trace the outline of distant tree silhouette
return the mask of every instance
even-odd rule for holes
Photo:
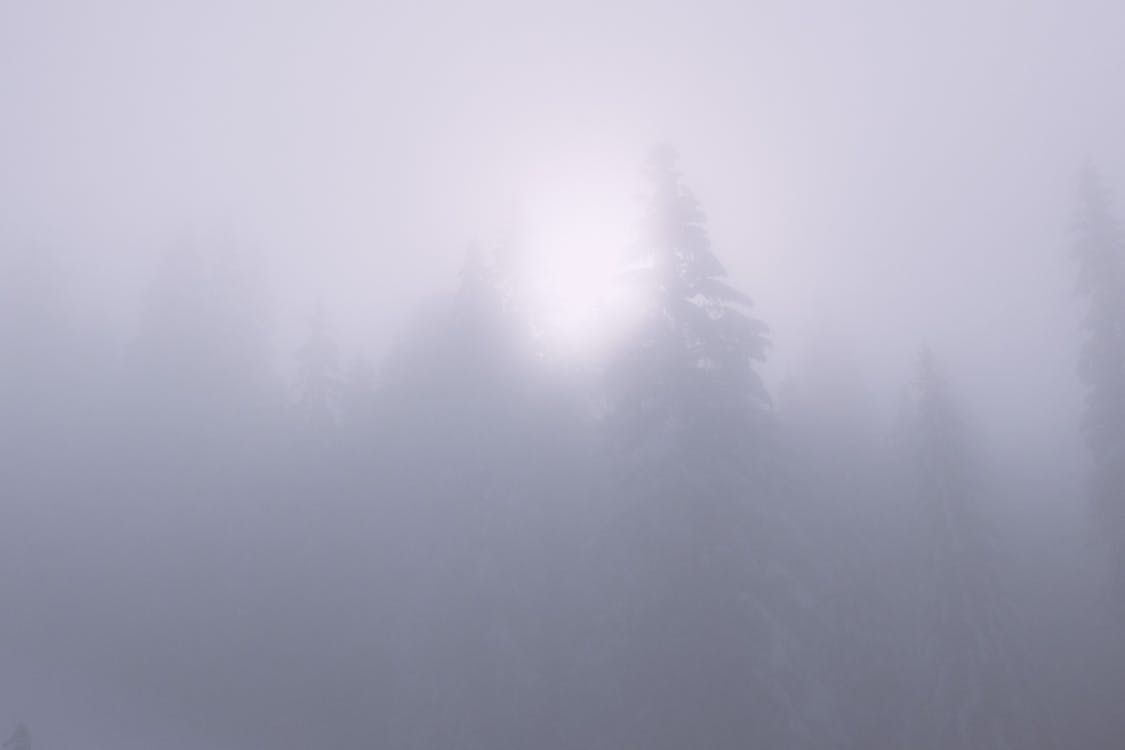
[[[74,402],[82,383],[77,370],[83,351],[79,350],[74,321],[66,303],[70,290],[62,278],[52,254],[37,248],[8,256],[0,255],[0,363],[0,445],[8,453],[57,442],[60,437],[58,425],[69,420],[83,405]],[[82,366],[93,367],[94,362],[82,362]]]
[[[715,447],[744,446],[758,435],[770,398],[753,364],[764,360],[767,344],[765,325],[748,314],[750,299],[726,281],[726,270],[713,251],[705,227],[705,215],[678,170],[675,151],[669,145],[654,148],[645,167],[651,190],[639,237],[626,256],[624,281],[647,308],[642,329],[627,345],[613,373],[615,419],[633,436],[648,434],[644,426],[660,426],[658,433],[671,429],[685,450],[702,451]]]
[[[162,447],[172,455],[187,455],[186,449],[219,453],[258,439],[265,433],[263,427],[281,401],[270,362],[261,291],[256,277],[230,246],[201,247],[195,241],[177,247],[163,255],[146,295],[132,353],[132,377],[125,397],[133,405],[132,414],[138,420],[137,431],[145,436],[145,447]]]
[[[786,501],[811,549],[826,622],[817,659],[847,729],[838,733],[836,748],[860,750],[895,747],[901,732],[902,705],[899,683],[902,673],[902,554],[904,509],[898,497],[888,492],[887,455],[879,435],[873,399],[860,374],[858,360],[848,339],[819,327],[796,356],[778,392],[778,417],[784,450],[782,461]]]
[[[385,361],[375,392],[373,452],[380,458],[379,487],[410,487],[409,494],[384,492],[383,508],[395,522],[407,518],[399,538],[389,541],[387,554],[411,570],[411,589],[404,591],[393,631],[403,659],[414,665],[399,683],[408,715],[423,717],[402,726],[395,747],[516,747],[533,745],[528,729],[545,704],[537,699],[541,684],[528,651],[536,635],[525,620],[533,610],[529,598],[540,594],[528,581],[544,568],[533,563],[527,541],[532,515],[549,506],[555,490],[542,483],[551,454],[537,450],[535,378],[527,328],[509,309],[497,267],[475,247],[467,254],[456,291],[420,318]]]
[[[20,723],[9,738],[4,742],[3,747],[12,750],[31,750],[31,736],[24,724]]]
[[[617,615],[618,638],[606,658],[620,662],[623,682],[613,720],[617,734],[595,746],[665,748],[810,747],[824,741],[821,726],[830,712],[804,653],[811,618],[801,602],[807,582],[773,474],[770,399],[754,365],[765,357],[765,326],[746,312],[751,300],[727,282],[725,269],[711,248],[700,206],[683,182],[671,147],[655,148],[646,165],[651,190],[639,237],[626,259],[625,280],[646,306],[643,322],[609,366],[607,428],[612,447],[610,497],[618,527],[609,535],[608,574],[617,578],[619,588],[606,608]]]
[[[1086,334],[1079,365],[1080,376],[1088,387],[1083,425],[1092,460],[1090,487],[1095,522],[1109,550],[1112,582],[1119,603],[1125,607],[1125,247],[1120,227],[1111,207],[1109,193],[1098,174],[1087,166],[1082,175],[1079,188],[1077,216],[1073,226],[1075,241],[1071,251],[1079,267],[1077,289],[1087,302],[1083,324]]]
[[[915,598],[911,685],[903,747],[939,750],[977,750],[1054,747],[1049,725],[1029,677],[1021,650],[1016,646],[1010,602],[998,579],[995,542],[983,514],[981,484],[968,433],[949,389],[928,350],[919,357],[909,434],[913,469],[913,490],[908,493],[916,504],[915,548],[918,566],[912,582]]]
[[[330,334],[323,307],[318,305],[310,319],[307,337],[297,352],[296,405],[299,414],[307,427],[324,430],[335,424],[339,419],[344,386],[337,348]]]
[[[363,356],[357,356],[350,361],[340,386],[340,408],[341,416],[352,441],[360,440],[373,426],[373,412],[375,407],[378,379],[378,372],[371,360]]]

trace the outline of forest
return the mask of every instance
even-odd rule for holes
[[[11,254],[0,276],[0,423],[2,638],[26,658],[76,663],[106,690],[132,685],[131,710],[161,717],[197,747],[512,748],[905,748],[933,750],[1117,746],[1125,731],[1120,711],[1125,583],[1125,255],[1111,194],[1091,168],[1078,180],[1068,245],[1059,243],[1075,278],[1081,352],[1073,367],[1085,390],[1086,481],[1065,501],[1083,503],[1090,523],[1076,554],[1062,535],[1036,537],[1018,522],[1020,506],[1053,489],[992,468],[940,354],[920,341],[890,425],[865,412],[862,389],[831,349],[771,390],[759,373],[770,356],[771,334],[746,292],[731,281],[674,148],[658,145],[642,163],[635,235],[615,260],[612,289],[595,311],[599,345],[585,358],[566,358],[551,346],[552,322],[537,311],[514,239],[469,249],[452,292],[423,307],[387,354],[375,362],[347,355],[334,339],[328,302],[308,311],[302,340],[280,360],[272,358],[258,280],[230,248],[181,241],[154,263],[132,332],[120,341],[68,313],[66,281],[35,253]],[[31,747],[22,724],[6,747]]]
[[[1098,0],[0,0],[0,750],[1123,750],[1125,740],[1125,2]]]

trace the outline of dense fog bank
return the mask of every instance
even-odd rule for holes
[[[114,727],[117,743],[200,741],[217,746],[302,746],[314,742],[402,747],[682,747],[702,741],[713,747],[1049,747],[1069,736],[1095,747],[1120,735],[1112,704],[1088,700],[1119,687],[1112,524],[1095,553],[1074,511],[1088,490],[1048,465],[1005,466],[993,460],[935,352],[922,348],[889,409],[879,409],[846,350],[826,341],[772,393],[758,372],[769,353],[769,330],[711,248],[704,216],[668,146],[654,149],[638,182],[649,194],[587,335],[586,355],[556,344],[567,333],[538,305],[512,242],[468,253],[454,293],[425,307],[382,360],[346,363],[322,304],[313,310],[288,368],[274,365],[261,286],[249,269],[198,243],[176,246],[156,265],[131,335],[119,339],[69,311],[50,266],[31,253],[9,259],[3,332],[5,584],[5,653],[14,665],[6,696],[48,725]],[[1112,457],[1115,340],[1099,326],[1116,311],[1109,271],[1086,268],[1120,249],[1104,191],[1088,176],[1081,191],[1076,255],[1090,307],[1081,372],[1091,386],[1087,412],[1094,505],[1109,514],[1118,488]]]
[[[6,748],[544,748],[855,748],[1120,748],[1125,732],[1118,705],[1125,683],[1125,248],[1121,223],[1125,114],[1116,91],[1125,13],[1100,1],[744,4],[399,4],[135,3],[0,3],[0,731]]]

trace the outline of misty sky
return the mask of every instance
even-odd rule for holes
[[[1042,363],[1019,382],[991,366],[999,351],[1035,356],[1041,344],[1069,330],[1071,270],[1064,259],[1073,177],[1083,160],[1093,158],[1111,177],[1125,172],[1125,156],[1112,141],[1125,124],[1114,74],[1124,62],[1125,13],[1113,2],[858,2],[648,3],[284,3],[4,2],[0,7],[0,155],[0,214],[5,245],[48,249],[67,256],[85,288],[109,306],[126,304],[118,289],[147,271],[142,259],[190,234],[232,233],[243,250],[264,258],[283,322],[300,321],[318,298],[327,299],[335,324],[351,347],[379,352],[409,318],[415,302],[451,284],[469,241],[488,241],[558,198],[631,208],[639,159],[652,141],[674,141],[710,217],[718,249],[774,330],[775,370],[811,330],[828,323],[889,371],[886,383],[899,382],[909,352],[922,340],[977,363],[977,376],[1008,395],[1002,419],[1062,419],[1072,401],[1047,416],[1022,407],[1070,384],[1072,357]]]
[[[716,250],[772,329],[771,385],[777,386],[819,336],[852,353],[877,409],[892,411],[917,347],[927,342],[941,353],[995,455],[1016,463],[1065,450],[1060,472],[1079,464],[1074,279],[1067,232],[1077,171],[1089,159],[1117,186],[1125,185],[1125,104],[1119,84],[1125,65],[1125,5],[1108,0],[626,2],[359,2],[0,0],[0,253],[45,253],[64,271],[68,302],[90,319],[111,321],[126,338],[156,256],[188,237],[221,237],[264,271],[280,333],[276,358],[287,363],[306,315],[321,300],[346,351],[379,356],[401,333],[422,302],[453,287],[467,247],[517,230],[545,234],[567,225],[580,254],[614,254],[633,226],[639,164],[653,142],[676,143],[687,178],[707,212]]]
[[[3,3],[0,7],[0,227],[5,245],[61,254],[100,310],[122,307],[148,269],[143,259],[191,235],[230,234],[267,269],[282,322],[299,321],[322,298],[350,348],[380,353],[426,296],[451,284],[469,241],[489,241],[548,202],[593,200],[629,211],[640,156],[652,141],[674,141],[709,215],[719,251],[773,328],[777,371],[809,332],[828,324],[886,373],[878,388],[899,382],[909,354],[922,339],[974,365],[999,420],[1027,420],[1032,433],[1073,411],[1071,356],[1057,357],[1014,375],[998,360],[1016,353],[1041,360],[1040,346],[1072,329],[1072,271],[1065,258],[1073,175],[1090,158],[1112,178],[1125,172],[1125,156],[1113,139],[1125,126],[1114,74],[1124,63],[1125,12],[1111,1],[907,3],[862,1],[845,3],[316,3]]]

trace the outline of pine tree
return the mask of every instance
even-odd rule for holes
[[[1079,367],[1080,376],[1088,387],[1083,425],[1092,460],[1090,488],[1095,520],[1109,549],[1112,584],[1120,601],[1125,604],[1125,257],[1121,230],[1112,212],[1108,191],[1095,171],[1087,167],[1080,182],[1078,215],[1074,224],[1075,242],[1071,251],[1079,266],[1077,290],[1088,301],[1083,324],[1086,331]]]
[[[814,555],[826,627],[818,658],[846,729],[837,736],[837,749],[893,748],[901,730],[900,660],[890,657],[893,634],[899,633],[900,588],[893,583],[901,558],[897,546],[901,503],[884,490],[885,468],[872,401],[846,338],[821,328],[792,362],[793,368],[778,389],[778,420],[783,438],[786,500]]]
[[[767,344],[765,325],[748,314],[751,299],[725,281],[726,270],[713,251],[705,226],[705,216],[691,190],[682,182],[675,151],[667,145],[653,150],[645,169],[652,189],[639,238],[627,256],[625,280],[646,306],[645,324],[614,373],[622,379],[615,383],[617,418],[634,434],[644,434],[643,426],[660,424],[677,431],[684,448],[694,441],[701,450],[717,442],[733,445],[752,439],[770,400],[753,364],[764,360]]]
[[[652,190],[640,238],[629,254],[626,278],[647,305],[643,324],[609,368],[609,432],[612,446],[610,498],[618,524],[609,534],[607,566],[617,581],[605,607],[616,614],[618,633],[606,658],[619,662],[622,700],[613,747],[684,748],[807,747],[817,745],[818,725],[829,709],[813,688],[803,653],[809,621],[801,564],[769,471],[769,397],[754,366],[766,352],[765,326],[748,314],[749,299],[725,280],[726,271],[712,250],[699,204],[682,181],[672,148],[658,147],[646,165]]]
[[[342,415],[353,431],[363,432],[372,422],[372,414],[377,386],[377,369],[367,357],[361,355],[353,358],[347,369],[347,373],[342,382],[340,399]]]
[[[318,305],[310,320],[307,338],[297,352],[297,408],[302,418],[311,428],[322,430],[336,424],[340,416],[342,390],[343,386],[337,349],[329,332],[325,314],[322,307]]]
[[[911,679],[907,683],[918,687],[910,698],[903,746],[919,750],[976,750],[1053,747],[1050,732],[1015,639],[1012,615],[999,580],[992,532],[982,514],[982,486],[968,433],[948,387],[928,351],[920,356],[909,432],[912,456],[913,489],[907,492],[914,501],[915,521],[913,537],[917,564],[912,581],[915,598]]]
[[[15,730],[9,739],[5,741],[2,747],[8,750],[31,750],[31,736],[24,724],[20,723]]]
[[[49,253],[28,250],[8,258],[0,254],[0,363],[0,451],[7,455],[17,454],[38,446],[45,452],[60,449],[56,442],[63,436],[59,426],[73,420],[72,413],[84,408],[74,400],[81,390],[82,375],[88,376],[93,365],[88,352],[81,350],[76,318],[68,308],[68,289]],[[66,425],[71,431],[78,425]]]
[[[410,571],[412,581],[399,612],[395,647],[413,666],[399,684],[407,709],[426,714],[426,721],[404,727],[395,747],[522,747],[536,744],[526,728],[545,708],[535,700],[544,683],[535,679],[537,630],[527,625],[544,582],[527,541],[550,535],[536,530],[536,515],[556,491],[537,477],[552,455],[542,445],[538,422],[527,330],[510,313],[497,267],[475,248],[467,256],[456,293],[417,324],[388,359],[376,393],[376,450],[383,470],[378,481],[410,491],[391,493],[380,503],[393,524],[408,519],[402,539],[390,539],[386,552],[401,561],[392,567]],[[428,550],[420,561],[418,549]]]
[[[164,254],[149,290],[133,353],[134,380],[128,397],[143,404],[137,416],[153,423],[159,439],[183,438],[214,446],[234,438],[248,438],[274,405],[274,381],[269,362],[268,339],[263,326],[263,307],[257,279],[229,248],[226,254],[201,251],[191,243]]]

